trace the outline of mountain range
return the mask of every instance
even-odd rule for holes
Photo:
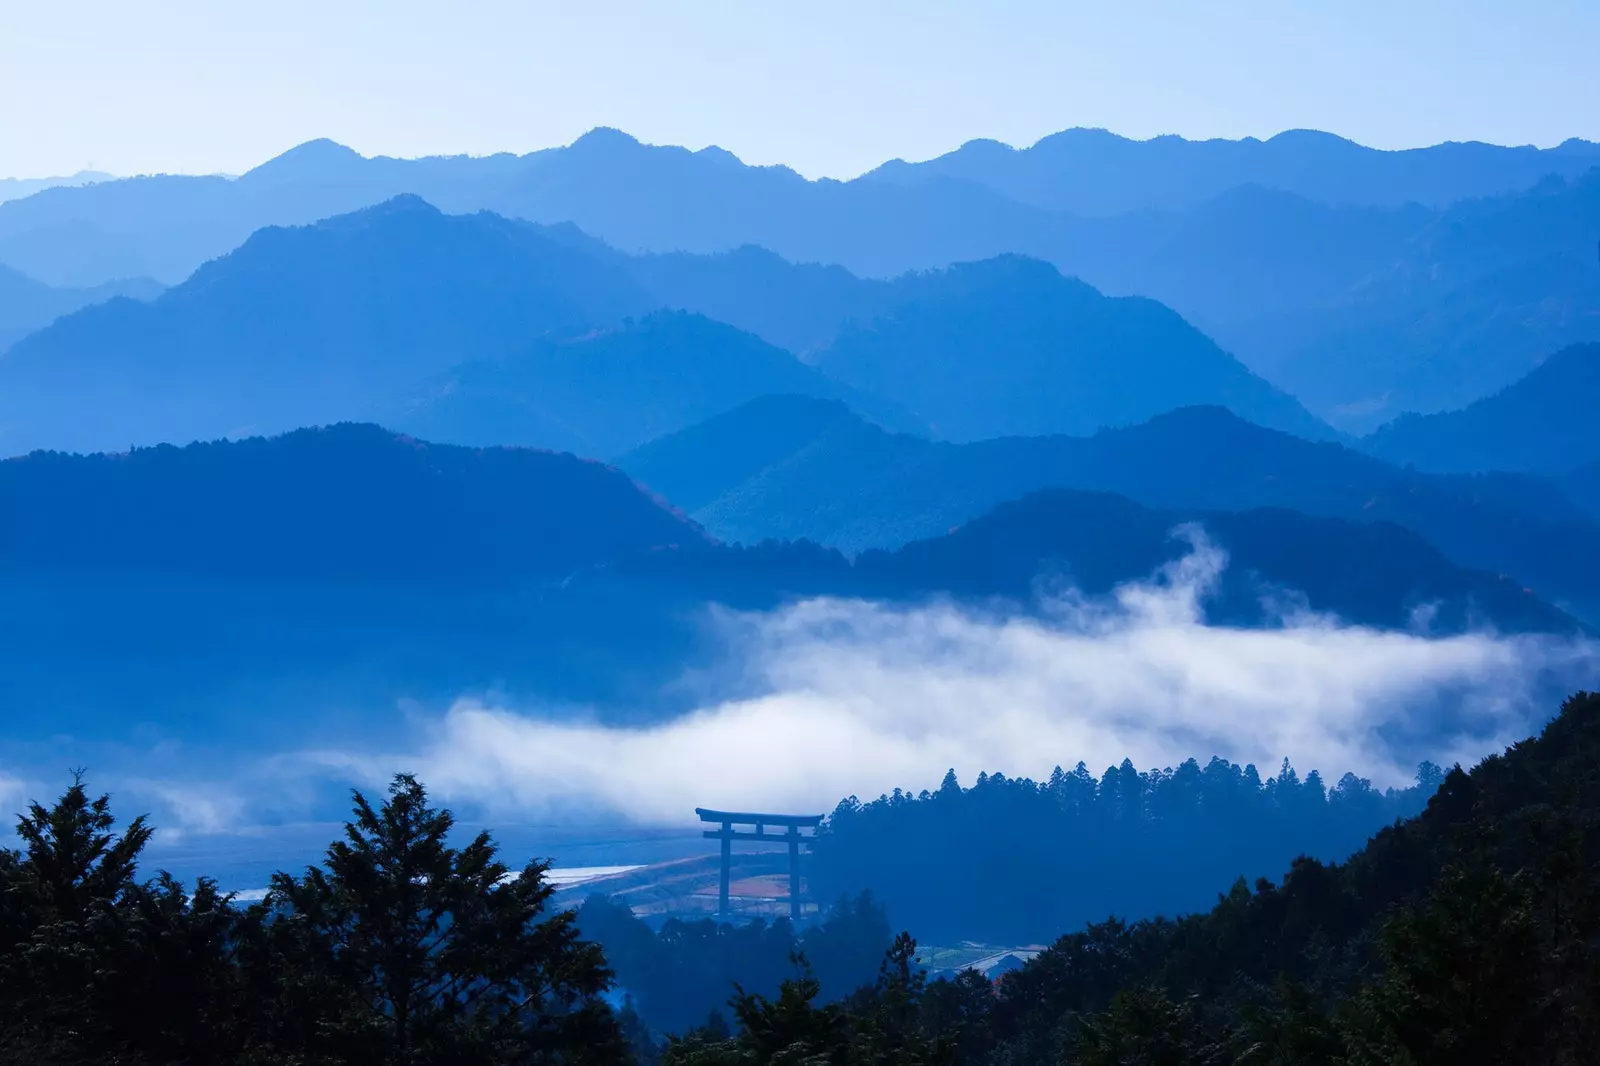
[[[109,282],[91,288],[79,289],[49,286],[13,269],[0,265],[0,353],[17,340],[48,325],[59,317],[93,304],[101,303],[120,296],[143,300],[152,299],[163,290],[159,284],[147,279],[132,279]]]
[[[331,142],[308,143],[237,178],[154,177],[48,189],[0,205],[0,274],[0,455],[0,622],[0,695],[19,738],[49,746],[65,721],[100,737],[306,745],[381,731],[406,700],[434,708],[476,692],[548,712],[635,723],[725,698],[744,683],[717,608],[769,611],[805,595],[968,604],[999,613],[1043,611],[1038,595],[1065,581],[1091,597],[1154,574],[1192,549],[1173,530],[1198,527],[1231,561],[1203,608],[1209,623],[1273,627],[1300,609],[1408,632],[1585,632],[1600,619],[1600,455],[1586,435],[1600,327],[1592,240],[1600,228],[1600,174],[1583,142],[1547,151],[1460,146],[1386,155],[1305,133],[1249,143],[1127,142],[1078,131],[1019,152],[989,144],[835,183],[745,164],[724,151],[653,147],[601,129],[560,150],[480,159],[370,160]]]
[[[515,448],[472,449],[429,444],[363,425],[342,424],[273,438],[135,449],[121,454],[74,455],[44,451],[0,462],[0,498],[7,499],[12,517],[0,532],[0,568],[11,574],[151,573],[232,578],[284,577],[348,581],[494,582],[563,577],[574,569],[651,548],[704,542],[700,532],[643,495],[616,469],[561,453]]]
[[[1326,206],[1433,207],[1526,189],[1548,175],[1574,176],[1600,164],[1600,146],[1575,139],[1549,150],[1448,143],[1404,152],[1378,151],[1316,131],[1290,131],[1265,141],[1189,141],[1175,136],[1135,142],[1100,130],[1067,129],[1020,151],[982,139],[922,164],[894,160],[853,181],[807,181],[786,167],[749,167],[719,147],[693,152],[677,147],[644,145],[620,131],[598,128],[566,147],[484,157],[366,158],[330,140],[309,141],[235,178],[164,175],[39,188],[29,202],[0,210],[0,250],[17,235],[78,224],[89,228],[74,250],[36,248],[32,263],[12,263],[57,284],[79,281],[59,274],[93,268],[92,234],[129,236],[151,274],[170,284],[263,226],[303,223],[414,192],[450,211],[490,209],[535,221],[572,221],[624,249],[714,251],[758,242],[792,258],[811,259],[797,243],[848,227],[866,222],[847,254],[825,257],[874,274],[1030,248],[1008,243],[947,250],[932,261],[905,261],[910,246],[977,239],[1004,219],[1018,224],[1057,214],[1090,218],[1148,211],[1182,212],[1241,186],[1257,185]],[[895,215],[961,206],[990,215],[920,235],[889,216],[873,222],[874,207]]]
[[[1439,471],[1515,470],[1561,474],[1600,461],[1600,445],[1588,421],[1600,400],[1600,344],[1575,345],[1552,356],[1517,382],[1462,409],[1429,415],[1406,415],[1384,426],[1361,441],[1363,449],[1391,461]]]
[[[1051,264],[1015,255],[905,279],[906,297],[894,310],[868,323],[853,323],[814,359],[824,371],[863,390],[893,397],[927,420],[939,436],[957,441],[1012,434],[1087,433],[1102,427],[1132,424],[1204,396],[1254,421],[1316,438],[1333,433],[1292,399],[1260,379],[1165,306],[1149,300],[1106,297],[1080,280],[1063,278]]]
[[[716,536],[749,544],[770,538],[807,539],[853,551],[889,549],[960,526],[1004,501],[1047,486],[1121,494],[1147,507],[1173,511],[1237,511],[1274,507],[1349,521],[1386,521],[1415,531],[1461,565],[1513,576],[1589,619],[1600,619],[1600,584],[1589,561],[1600,548],[1600,524],[1549,481],[1514,475],[1440,476],[1403,470],[1335,442],[1316,443],[1250,424],[1220,408],[1181,408],[1139,425],[1082,437],[1001,438],[962,444],[932,442],[871,426],[840,406],[797,397],[767,398],[619,457],[617,463],[647,487],[681,506]]]
[[[1183,404],[1220,404],[1260,423],[1319,438],[1333,432],[1164,307],[1149,300],[1108,298],[1040,261],[1011,256],[873,283],[855,300],[845,279],[826,270],[775,263],[754,252],[707,257],[624,257],[569,226],[543,227],[488,214],[446,215],[414,196],[405,196],[309,226],[266,229],[151,302],[116,300],[81,310],[16,343],[0,361],[0,446],[10,455],[41,447],[83,451],[274,432],[349,419],[374,419],[447,442],[534,444],[605,458],[765,394],[798,392],[841,399],[888,426],[955,438],[1090,430],[1135,422]],[[818,337],[828,315],[877,314],[834,321],[833,339],[801,360],[749,334],[698,319],[648,314],[668,302],[716,310],[754,294],[758,305],[742,322],[776,321],[788,333],[804,318]],[[744,265],[758,259],[777,283],[795,275],[808,285],[786,300],[761,303]]]
[[[1600,230],[1600,148],[1577,140],[1546,150],[1453,144],[1405,152],[1378,152],[1323,134],[1299,130],[1264,141],[1129,141],[1098,131],[1068,131],[1020,151],[981,141],[927,163],[888,165],[852,181],[809,181],[782,167],[749,167],[724,150],[649,146],[615,130],[596,130],[565,147],[516,156],[368,159],[328,140],[307,143],[236,178],[163,176],[52,188],[0,205],[0,260],[54,285],[84,286],[131,275],[175,283],[265,226],[307,223],[411,193],[457,214],[484,210],[540,223],[570,222],[627,253],[717,253],[756,244],[794,262],[840,265],[863,277],[883,277],[1013,253],[1044,259],[1111,295],[1140,295],[1167,303],[1264,377],[1343,429],[1362,433],[1406,411],[1427,413],[1464,405],[1515,380],[1555,349],[1600,338],[1600,273],[1595,270],[1594,241]],[[828,338],[809,328],[766,338],[795,351]],[[835,307],[855,308],[873,297],[834,294]]]
[[[399,392],[460,362],[505,356],[548,332],[575,332],[648,308],[649,302],[624,271],[529,226],[488,215],[447,217],[412,196],[310,226],[262,229],[237,250],[150,302],[118,300],[84,309],[15,344],[0,362],[0,421],[7,427],[0,440],[11,455],[37,447],[95,450],[285,430],[361,416]]]
[[[576,336],[547,337],[505,359],[476,361],[450,369],[398,403],[387,423],[431,440],[472,445],[521,444],[560,449],[588,456],[612,457],[643,442],[683,428],[769,393],[789,393],[840,399],[898,429],[925,433],[927,427],[894,404],[840,383],[753,335],[686,311],[660,311]]]
[[[114,175],[99,171],[83,170],[70,175],[39,178],[0,177],[0,202],[23,198],[45,189],[60,186],[77,186],[98,182],[115,180]]]
[[[1570,175],[1600,164],[1600,144],[1573,138],[1552,149],[1453,142],[1400,151],[1377,150],[1316,130],[1289,130],[1267,139],[1194,141],[1171,135],[1136,141],[1101,129],[1076,128],[1054,133],[1020,150],[993,140],[971,140],[954,151],[918,164],[894,159],[866,175],[870,178],[902,182],[938,177],[962,179],[989,187],[1019,202],[1047,209],[1091,216],[1108,216],[1148,209],[1174,210],[1194,206],[1241,185],[1260,185],[1328,205],[1402,206],[1413,203],[1436,207],[1525,187],[1552,173]]]
[[[398,700],[449,701],[466,692],[496,691],[554,708],[575,700],[616,721],[653,717],[716,695],[726,650],[708,613],[712,602],[763,610],[803,595],[862,596],[910,603],[948,597],[1028,611],[1039,574],[1061,573],[1090,595],[1139,579],[1190,550],[1171,530],[1195,522],[1232,558],[1219,587],[1203,604],[1211,621],[1273,625],[1284,601],[1378,627],[1414,627],[1422,615],[1437,633],[1488,624],[1509,631],[1576,632],[1578,623],[1512,580],[1456,565],[1414,533],[1387,522],[1355,522],[1270,510],[1151,509],[1112,494],[1053,490],[1002,505],[956,531],[854,559],[807,542],[722,546],[611,467],[530,449],[435,446],[369,426],[344,425],[271,438],[84,456],[43,453],[0,462],[0,494],[15,518],[0,534],[0,634],[12,656],[0,683],[12,737],[40,741],[68,729],[117,738],[187,735],[192,742],[296,742],[382,728]]]
[[[1595,255],[1600,232],[1600,170],[1568,180],[1552,178],[1522,192],[1458,204],[1432,218],[1382,258],[1369,261],[1366,275],[1342,292],[1328,294],[1298,309],[1259,304],[1255,319],[1206,323],[1215,336],[1255,369],[1346,429],[1368,430],[1405,412],[1426,413],[1461,407],[1514,382],[1554,352],[1573,344],[1600,340],[1600,262]]]

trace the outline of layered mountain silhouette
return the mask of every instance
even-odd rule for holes
[[[1564,493],[1596,520],[1600,522],[1600,462],[1593,462],[1570,471],[1557,478],[1556,482]]]
[[[1106,216],[1151,210],[1184,211],[1240,185],[1259,185],[1328,205],[1397,207],[1414,202],[1434,207],[1526,188],[1549,174],[1576,175],[1600,163],[1600,146],[1574,140],[1550,150],[1449,143],[1405,152],[1377,151],[1316,131],[1290,131],[1265,141],[1188,141],[1174,136],[1136,142],[1097,130],[1065,130],[1021,151],[980,140],[924,164],[893,161],[853,182],[807,181],[785,167],[748,167],[728,152],[645,145],[617,130],[597,129],[564,148],[485,157],[365,158],[329,140],[310,141],[234,179],[165,175],[46,189],[0,208],[0,251],[10,238],[79,222],[108,242],[127,237],[145,272],[173,284],[206,259],[225,253],[262,225],[302,224],[412,192],[451,211],[489,209],[538,221],[572,221],[624,249],[715,251],[757,242],[794,259],[841,262],[859,271],[885,274],[1010,251],[1039,252],[1029,233],[1055,215]],[[57,284],[84,282],[61,273],[93,267],[92,240],[66,256],[35,240],[22,258],[1,259]]]
[[[10,268],[0,265],[0,352],[4,351],[11,343],[49,324],[57,318],[86,306],[122,296],[137,299],[152,299],[161,292],[161,285],[148,279],[127,279],[84,289],[62,288],[48,285]]]
[[[815,358],[822,370],[862,390],[890,397],[928,421],[938,436],[961,441],[1006,434],[1088,433],[1105,426],[1127,425],[1182,405],[1218,404],[1256,422],[1313,437],[1334,434],[1292,399],[1253,374],[1167,308],[1149,300],[1107,298],[1083,282],[1062,277],[1050,264],[1013,255],[904,279],[908,297],[892,311],[868,324],[851,326]]]
[[[718,147],[692,152],[678,147],[645,145],[617,130],[596,129],[567,146],[516,156],[367,159],[331,141],[310,141],[236,178],[168,176],[130,179],[70,189],[51,189],[0,206],[0,260],[50,282],[79,284],[102,261],[175,283],[203,262],[227,252],[262,226],[304,224],[411,193],[454,213],[488,210],[534,222],[571,222],[625,251],[721,251],[752,243],[774,248],[790,259],[839,262],[866,273],[894,274],[905,269],[1040,247],[1035,237],[1051,216],[966,181],[938,181],[910,191],[873,183],[811,182],[785,167],[749,167]],[[71,247],[43,237],[78,226],[80,237]]]
[[[1229,514],[1190,508],[1149,509],[1110,494],[1051,491],[1003,505],[954,532],[854,559],[807,542],[720,546],[610,468],[564,455],[521,449],[474,449],[428,444],[369,426],[343,425],[270,438],[89,456],[42,453],[0,462],[0,496],[13,520],[0,532],[0,627],[12,668],[0,674],[11,738],[48,738],[69,727],[101,740],[182,733],[195,742],[334,742],[392,722],[396,700],[446,701],[488,689],[547,706],[576,700],[613,721],[665,715],[706,698],[725,648],[709,604],[764,609],[806,595],[863,596],[910,604],[952,597],[1031,611],[1036,591],[1070,584],[1091,595],[1137,580],[1193,550],[1173,529],[1191,522],[1231,558],[1218,586],[1201,603],[1208,621],[1242,625],[1281,625],[1285,611],[1329,612],[1369,625],[1451,632],[1483,624],[1507,630],[1574,632],[1575,621],[1510,580],[1460,567],[1401,527],[1258,510]]]
[[[1573,139],[1551,149],[1454,142],[1401,151],[1374,150],[1334,135],[1312,130],[1289,130],[1268,139],[1194,141],[1171,135],[1136,141],[1099,129],[1076,128],[1052,134],[1021,150],[993,140],[972,140],[955,151],[918,164],[894,160],[868,176],[895,182],[921,181],[931,177],[956,178],[982,184],[1024,204],[1085,215],[1115,215],[1146,209],[1180,209],[1198,204],[1234,187],[1251,184],[1277,189],[1330,205],[1402,206],[1411,203],[1438,206],[1526,187],[1553,173],[1570,175],[1600,164],[1600,144]]]
[[[767,538],[805,538],[851,551],[894,547],[962,525],[1004,500],[1046,487],[1113,492],[1160,510],[1230,511],[1273,507],[1356,522],[1387,521],[1413,530],[1461,565],[1514,576],[1546,596],[1599,618],[1600,584],[1588,560],[1600,547],[1600,528],[1584,510],[1543,480],[1510,475],[1444,476],[1405,471],[1336,443],[1314,443],[1253,425],[1219,408],[1189,408],[1160,416],[1145,424],[1086,437],[1001,438],[956,445],[891,434],[858,420],[839,406],[777,396],[641,448],[617,461],[643,484],[682,507],[719,538],[754,543]]]
[[[1272,622],[1283,610],[1308,609],[1387,628],[1418,626],[1451,633],[1488,624],[1535,631],[1575,631],[1575,623],[1508,578],[1458,568],[1418,535],[1389,523],[1346,522],[1269,508],[1235,512],[1176,512],[1145,509],[1119,496],[1051,489],[1005,504],[946,537],[915,542],[892,554],[864,556],[856,565],[875,580],[985,595],[1025,596],[1040,589],[1041,574],[1089,593],[1104,593],[1134,575],[1152,573],[1194,549],[1194,542],[1173,532],[1191,526],[1228,553],[1230,565],[1204,605],[1208,622],[1252,625]],[[1047,562],[1061,567],[1054,573],[1041,569]]]
[[[904,302],[910,294],[904,278],[891,281],[859,277],[836,265],[793,263],[762,247],[747,245],[731,251],[700,255],[678,253],[645,255],[627,259],[636,278],[662,306],[694,311],[760,336],[767,341],[804,357],[830,344],[849,322],[868,322]]]
[[[343,424],[270,438],[134,449],[128,453],[81,455],[43,451],[0,462],[0,493],[12,518],[0,532],[0,569],[14,575],[136,573],[233,578],[281,577],[343,581],[497,582],[562,575],[627,553],[706,542],[702,532],[639,492],[626,476],[604,465],[546,451],[511,448],[473,449],[426,443],[368,425]]]
[[[11,455],[40,446],[92,450],[285,430],[360,416],[413,385],[458,363],[510,354],[548,332],[571,333],[647,309],[650,301],[624,270],[547,231],[491,215],[447,216],[412,196],[306,227],[262,229],[240,248],[149,303],[115,299],[65,318],[14,345],[0,362],[0,446]]]
[[[541,342],[510,357],[461,365],[427,384],[386,420],[412,433],[434,440],[477,445],[524,444],[561,449],[588,456],[611,457],[652,438],[680,430],[765,394],[780,392],[844,399],[900,431],[923,428],[897,407],[835,381],[755,336],[686,311],[660,311],[619,326]]]
[[[1162,571],[1196,553],[1222,552],[1216,582],[1199,589],[1199,609],[1206,623],[1273,627],[1312,611],[1374,626],[1448,633],[1491,626],[1509,631],[1578,632],[1580,624],[1508,578],[1458,567],[1416,534],[1391,523],[1318,518],[1276,508],[1231,512],[1149,509],[1115,494],[1049,488],[1000,505],[964,527],[887,551],[867,551],[853,560],[807,541],[780,541],[687,554],[638,556],[574,586],[583,595],[598,586],[623,586],[676,605],[708,598],[748,609],[766,609],[798,596],[831,595],[904,602],[950,599],[1001,609],[1052,608],[1061,594],[1103,596],[1130,582],[1169,586],[1175,576]]]
[[[60,186],[76,186],[103,181],[115,180],[113,174],[97,171],[83,170],[73,174],[41,178],[0,178],[0,202],[26,197],[45,189]]]
[[[1600,444],[1589,421],[1600,404],[1600,344],[1577,345],[1558,352],[1519,381],[1460,410],[1427,415],[1406,415],[1384,426],[1362,441],[1364,449],[1391,461],[1439,471],[1516,470],[1558,474],[1600,461]]]
[[[1324,204],[1278,188],[1245,183],[1181,210],[1145,211],[1105,218],[1077,220],[1062,246],[1051,248],[1050,259],[1107,292],[1148,296],[1167,303],[1208,331],[1331,305],[1403,255],[1408,242],[1432,223],[1437,213],[1415,204],[1392,207]]]
[[[339,744],[392,726],[399,700],[448,700],[497,683],[554,697],[642,700],[656,689],[690,637],[653,616],[627,615],[601,599],[556,609],[541,606],[573,573],[634,552],[707,550],[704,536],[607,467],[568,456],[523,449],[470,449],[427,444],[370,426],[342,425],[277,437],[89,456],[41,453],[0,462],[0,494],[8,519],[0,533],[0,636],[9,652],[0,683],[11,741],[72,734],[97,743],[179,736],[195,744]]]
[[[17,343],[0,363],[0,448],[13,455],[37,447],[91,450],[282,431],[365,417],[447,442],[554,447],[605,458],[768,393],[797,393],[840,399],[887,427],[955,438],[1069,432],[1133,423],[1182,404],[1222,404],[1250,419],[1308,436],[1331,436],[1331,430],[1230,357],[1173,312],[1149,300],[1106,297],[1041,261],[1009,256],[881,281],[858,280],[836,268],[791,265],[754,249],[720,256],[625,256],[569,226],[543,227],[488,214],[446,215],[414,196],[303,227],[269,228],[152,302],[115,301],[71,315]],[[662,305],[724,313],[776,335],[815,340],[806,362],[753,336],[699,317],[648,314]]]
[[[1385,256],[1373,258],[1368,275],[1346,291],[1298,308],[1260,304],[1256,319],[1201,319],[1215,336],[1256,370],[1302,399],[1310,408],[1352,431],[1369,431],[1405,412],[1430,413],[1462,407],[1517,381],[1551,353],[1576,343],[1600,341],[1600,267],[1595,256],[1600,230],[1600,173],[1599,169],[1567,181],[1553,178],[1521,193],[1462,203],[1438,214]]]
[[[229,252],[262,226],[303,224],[410,193],[456,214],[484,210],[541,223],[570,222],[627,253],[722,253],[757,244],[793,262],[839,265],[862,277],[885,277],[1011,253],[1040,257],[1110,294],[1148,296],[1174,308],[1263,376],[1348,432],[1365,432],[1409,409],[1426,413],[1464,405],[1517,379],[1552,350],[1600,337],[1593,250],[1599,226],[1595,146],[1578,140],[1547,150],[1456,143],[1404,152],[1379,152],[1307,130],[1260,141],[1128,141],[1100,131],[1067,131],[1021,152],[981,141],[927,164],[893,164],[852,181],[809,181],[783,167],[748,167],[726,151],[645,145],[619,131],[601,129],[565,147],[527,154],[417,159],[366,158],[330,141],[309,142],[235,179],[160,176],[54,188],[0,205],[0,261],[55,285],[83,286],[140,274],[175,284],[203,262]],[[667,280],[659,286],[670,304],[708,313],[800,353],[830,341],[840,318],[880,312],[873,287],[814,272],[803,280],[813,311],[795,317],[795,298],[776,299],[760,276],[703,290],[710,306],[694,306]]]

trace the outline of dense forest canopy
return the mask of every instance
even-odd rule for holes
[[[981,773],[973,787],[961,788],[952,770],[938,790],[914,795],[898,791],[867,803],[848,798],[830,816],[816,848],[814,880],[823,896],[870,887],[900,923],[942,943],[963,939],[1009,944],[1037,942],[1111,914],[1132,919],[1187,912],[1208,905],[1218,888],[1239,876],[1268,876],[1303,854],[1333,861],[1347,857],[1381,827],[1421,810],[1444,776],[1438,767],[1424,763],[1412,788],[1380,790],[1349,772],[1330,788],[1315,770],[1302,780],[1286,759],[1278,774],[1263,779],[1256,768],[1213,758],[1203,769],[1193,758],[1176,767],[1139,772],[1128,759],[1096,778],[1081,762],[1069,773],[1058,767],[1046,782]]]
[[[1064,1066],[1262,1064],[1325,1066],[1364,1064],[1576,1064],[1592,1062],[1600,1031],[1600,695],[1579,693],[1542,732],[1471,770],[1451,770],[1423,813],[1382,831],[1345,864],[1298,859],[1281,880],[1238,881],[1209,911],[1180,918],[1100,921],[1062,937],[1028,964],[991,984],[972,973],[928,983],[906,961],[916,949],[904,934],[887,955],[878,981],[841,1004],[822,1004],[815,980],[803,970],[774,996],[736,996],[737,1034],[706,1030],[671,1043],[664,1058],[673,1064],[774,1063],[1060,1063]]]
[[[433,806],[420,783],[402,774],[377,806],[357,793],[352,820],[316,868],[276,876],[265,900],[245,907],[205,880],[189,887],[164,874],[141,881],[137,862],[154,829],[141,817],[118,827],[108,802],[76,780],[52,807],[33,803],[17,822],[22,846],[0,856],[0,1060],[39,1063],[781,1063],[1588,1063],[1600,1023],[1600,695],[1577,694],[1543,732],[1470,770],[1452,769],[1422,813],[1382,830],[1344,864],[1299,857],[1281,880],[1240,878],[1209,910],[1182,917],[1112,918],[1069,931],[1029,963],[992,981],[972,971],[929,980],[908,932],[896,937],[870,896],[844,901],[812,928],[671,923],[655,932],[601,897],[574,911],[552,911],[543,864],[509,869],[486,833],[457,844],[450,813]],[[1411,802],[1343,781],[1333,792],[1285,773],[1238,793],[1249,772],[1222,763],[1152,775],[1113,770],[1102,782],[1064,772],[1043,786],[990,777],[972,788],[842,807],[829,845],[847,838],[847,822],[991,804],[1043,809],[1067,796],[1137,836],[1163,814],[1197,818],[1174,801],[1204,795],[1280,813],[1320,802],[1322,811]],[[693,1000],[726,977],[726,1010],[694,1020]]]

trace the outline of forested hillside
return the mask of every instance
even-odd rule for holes
[[[1451,770],[1424,812],[1376,835],[1364,849],[1341,865],[1300,858],[1281,879],[1239,880],[1209,912],[1130,923],[1113,917],[1062,937],[1036,958],[992,985],[973,976],[928,982],[916,974],[914,942],[897,941],[876,984],[841,1006],[822,1006],[805,975],[792,979],[776,997],[736,997],[737,1033],[701,1032],[670,1046],[664,1059],[677,1063],[783,1062],[814,1054],[830,1062],[1074,1063],[1414,1063],[1575,1064],[1590,1061],[1596,1029],[1600,819],[1600,696],[1579,693],[1541,734],[1470,770]]]
[[[14,1061],[76,1063],[395,1061],[478,1063],[541,1061],[712,1063],[1004,1062],[1585,1063],[1595,1030],[1596,850],[1600,845],[1600,696],[1578,693],[1541,734],[1475,766],[1418,782],[1439,789],[1422,812],[1381,831],[1346,863],[1297,858],[1281,879],[1239,880],[1209,911],[1129,922],[1116,917],[1067,932],[1029,963],[991,982],[972,971],[929,981],[918,966],[916,942],[904,932],[889,946],[877,980],[845,994],[892,929],[868,897],[844,904],[797,941],[786,927],[646,929],[599,899],[574,912],[551,913],[543,865],[509,870],[487,833],[461,841],[415,779],[399,776],[380,805],[358,795],[346,835],[304,874],[278,874],[263,902],[244,907],[204,880],[191,888],[139,869],[153,827],[141,818],[118,825],[108,802],[75,781],[52,807],[33,804],[20,819],[21,850],[0,852],[5,905],[0,911],[0,1050]],[[840,843],[858,834],[861,819],[920,817],[930,828],[1003,813],[1002,796],[1081,819],[1084,802],[1110,805],[1107,828],[1161,851],[1152,822],[1182,790],[1182,772],[1155,788],[1053,782],[1044,789],[989,779],[967,792],[951,783],[932,797],[842,807],[829,824]],[[729,986],[730,1010],[703,1027],[669,1038],[626,999],[619,1016],[601,997],[619,978],[638,991],[657,1026],[681,1026],[709,977],[774,971],[783,945],[794,947],[789,976],[773,994]],[[1284,775],[1265,787],[1267,805],[1308,818],[1302,803],[1359,803],[1380,818],[1394,801],[1341,782],[1336,799]],[[876,857],[916,877],[909,853]],[[1075,841],[1073,822],[1032,826]],[[607,941],[613,964],[578,932]]]

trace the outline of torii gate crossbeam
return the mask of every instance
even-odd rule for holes
[[[696,813],[702,822],[720,824],[719,829],[703,831],[704,838],[721,840],[721,850],[718,920],[727,920],[730,912],[731,844],[735,841],[758,841],[787,844],[789,859],[789,899],[791,920],[797,923],[800,917],[801,894],[800,889],[799,853],[800,845],[813,841],[823,815],[794,815],[730,812],[696,808]],[[784,833],[766,833],[768,826],[784,828]],[[753,826],[753,830],[737,830],[735,826]],[[804,827],[813,831],[808,834],[800,833]]]

